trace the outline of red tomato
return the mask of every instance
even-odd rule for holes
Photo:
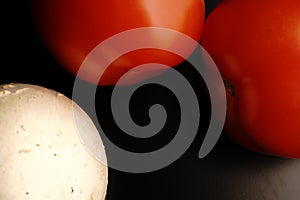
[[[278,156],[300,158],[300,0],[224,0],[211,12],[206,22],[201,43],[210,54],[219,68],[224,79],[228,92],[228,112],[224,131],[237,142],[255,151]]]
[[[204,22],[205,9],[203,0],[132,0],[128,1],[124,0],[32,0],[33,14],[36,26],[42,39],[50,51],[59,62],[70,72],[75,75],[86,56],[99,44],[110,37],[127,30],[143,27],[159,27],[171,29],[186,34],[198,42],[201,36]],[[147,63],[158,63],[167,65],[172,67],[181,63],[184,59],[173,53],[157,49],[145,49],[133,51],[121,56],[112,63],[103,75],[101,79],[101,85],[114,85],[121,76],[130,69],[139,65]],[[157,72],[157,69],[150,70],[145,74],[133,73],[130,80],[128,80],[128,84],[133,83],[151,76]],[[81,78],[90,82],[94,82],[94,73],[92,68],[84,73]],[[157,43],[162,41],[162,36],[157,34],[153,33],[153,44]],[[174,38],[164,38],[165,45],[171,45],[177,42]],[[109,53],[114,53],[113,49],[109,49]]]

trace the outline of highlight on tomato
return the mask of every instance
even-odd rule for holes
[[[204,0],[132,0],[128,1],[122,0],[31,0],[33,19],[39,34],[45,45],[62,66],[71,73],[76,75],[82,62],[93,49],[102,42],[111,37],[124,31],[144,27],[158,27],[170,29],[185,34],[198,42],[201,37],[204,23],[205,11],[205,7]],[[80,74],[81,78],[94,84],[105,85],[114,85],[122,75],[131,69],[137,66],[148,63],[157,63],[166,65],[173,67],[181,63],[185,59],[173,53],[158,49],[145,48],[133,51],[119,57],[111,63],[101,78],[101,82],[95,82],[94,71],[93,67]],[[146,73],[136,71],[131,74],[126,84],[131,84],[143,80],[160,73],[160,69],[148,69]],[[177,43],[176,39],[165,37],[154,32],[151,38],[153,44],[164,42],[165,45],[172,45]],[[107,54],[115,54],[114,49],[107,48]],[[192,53],[194,47],[190,46],[186,46],[187,49]]]
[[[201,43],[213,58],[223,76],[227,91],[228,104],[227,117],[225,125],[225,132],[238,143],[252,150],[266,154],[290,158],[300,158],[300,152],[300,0],[223,0],[209,15],[206,22]]]

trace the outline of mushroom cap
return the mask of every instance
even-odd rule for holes
[[[102,155],[104,162],[100,162],[86,149],[85,144],[80,136],[83,135],[82,130],[82,125],[89,126],[85,131],[93,131],[98,133],[92,121],[84,111],[75,103],[70,99],[63,95],[57,92],[37,85],[23,84],[16,83],[14,84],[0,85],[0,199],[21,200],[41,200],[45,199],[58,200],[101,200],[105,199],[108,181],[108,169],[106,163],[105,151],[99,134],[91,134],[87,132],[87,135],[99,136],[94,140],[94,145],[101,149]]]

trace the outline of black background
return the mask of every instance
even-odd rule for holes
[[[199,132],[194,143],[182,157],[166,168],[154,172],[139,174],[125,173],[109,168],[109,180],[107,200],[136,199],[144,200],[151,199],[195,200],[204,199],[237,199],[238,187],[242,181],[251,176],[257,166],[270,168],[274,163],[281,163],[282,159],[268,157],[254,153],[238,146],[223,134],[213,151],[204,159],[199,159],[197,156],[208,121],[209,111],[209,102],[205,95],[205,87],[201,81],[201,77],[196,77],[189,67],[187,63],[183,63],[175,68],[187,76],[199,94],[200,104],[202,120]],[[2,2],[3,20],[1,27],[1,50],[0,84],[17,82],[40,85],[60,92],[71,98],[74,77],[60,66],[43,45],[35,30],[34,25],[31,19],[28,0],[11,0]],[[140,124],[147,123],[146,112],[150,105],[157,102],[163,104],[168,112],[168,122],[160,134],[150,140],[135,140],[122,134],[113,121],[109,109],[109,97],[113,87],[100,87],[98,97],[97,110],[107,116],[105,119],[99,119],[104,128],[112,133],[110,137],[114,142],[123,147],[137,152],[150,151],[165,144],[173,137],[172,133],[176,132],[176,121],[179,120],[176,101],[172,100],[173,96],[161,88],[153,87],[145,87],[134,96],[132,101],[137,102],[130,108],[134,119]],[[206,0],[206,15],[218,4],[221,0]],[[243,191],[246,195],[254,192],[244,188]],[[155,96],[152,95],[155,90]]]

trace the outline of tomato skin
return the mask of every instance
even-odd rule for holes
[[[65,68],[75,76],[81,64],[91,50],[106,39],[121,32],[135,28],[146,27],[160,27],[172,29],[188,35],[195,40],[199,41],[201,36],[204,22],[205,9],[204,0],[153,0],[149,1],[137,0],[126,1],[121,0],[32,0],[32,12],[35,23],[41,37],[50,51],[61,64]],[[114,85],[119,78],[128,70],[141,64],[155,62],[168,65],[172,67],[183,61],[180,57],[171,53],[157,50],[145,49],[126,54],[120,57],[111,64],[108,71],[105,72],[101,80],[101,85]],[[142,80],[158,72],[154,70],[153,72],[149,71],[145,78],[138,75],[133,75],[132,80],[127,81],[129,84]],[[80,77],[87,81],[92,82],[90,76],[93,76],[93,70]],[[170,38],[166,40],[166,46],[176,42]],[[161,39],[154,35],[153,43],[157,43]]]
[[[227,84],[228,111],[224,131],[233,139],[242,145],[257,152],[283,157],[300,158],[300,43],[300,1],[296,0],[223,0],[210,14],[206,22],[201,43],[210,54],[219,68],[222,75]]]

